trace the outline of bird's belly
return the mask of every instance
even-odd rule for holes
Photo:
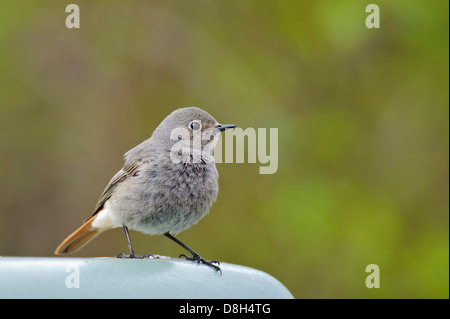
[[[120,212],[123,222],[128,228],[148,234],[162,234],[168,232],[176,234],[186,229],[195,224],[207,214],[212,204],[216,199],[218,191],[217,178],[197,179],[199,183],[193,183],[188,180],[179,178],[177,183],[169,185],[166,183],[157,184],[157,180],[147,188],[140,188],[141,192],[136,192],[130,191],[126,196],[114,201],[112,208]]]
[[[131,229],[148,234],[162,234],[168,232],[176,234],[186,229],[195,224],[207,214],[212,203],[212,199],[208,198],[194,198],[173,199],[169,201],[165,200],[163,195],[160,200],[154,199],[148,202],[146,206],[128,213],[125,223]]]

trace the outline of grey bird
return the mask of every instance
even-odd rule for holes
[[[194,106],[176,110],[167,116],[154,131],[151,137],[125,154],[125,162],[123,168],[113,177],[100,197],[92,216],[62,242],[56,249],[55,254],[60,255],[75,252],[105,230],[123,227],[128,242],[129,254],[120,253],[117,257],[128,258],[139,258],[152,257],[152,254],[138,255],[133,250],[129,234],[129,229],[152,235],[163,234],[187,250],[193,256],[179,255],[189,260],[207,265],[221,272],[217,261],[208,261],[173,236],[195,224],[207,214],[218,194],[218,174],[213,157],[213,151],[220,132],[237,125],[221,125],[207,112]]]

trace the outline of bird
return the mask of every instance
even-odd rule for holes
[[[125,258],[153,258],[152,254],[139,255],[134,252],[129,235],[129,229],[151,235],[164,235],[188,251],[192,256],[182,254],[178,257],[209,266],[222,273],[217,260],[206,260],[174,236],[200,221],[208,213],[218,194],[218,173],[213,156],[213,151],[221,132],[237,126],[233,124],[220,124],[207,112],[197,107],[185,107],[173,111],[159,124],[148,139],[124,154],[124,165],[112,178],[101,195],[91,216],[77,229],[61,242],[55,251],[56,256],[76,252],[104,231],[120,227],[124,230],[128,245],[129,254],[120,253],[116,257]]]

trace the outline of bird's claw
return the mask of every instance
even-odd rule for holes
[[[195,254],[191,257],[188,256],[184,254],[182,254],[178,257],[180,258],[184,257],[186,260],[204,264],[214,269],[220,273],[222,276],[222,273],[221,268],[215,265],[214,264],[220,265],[220,262],[216,260],[209,260],[211,261],[206,260],[199,255],[197,254]]]
[[[151,259],[155,259],[155,256],[149,253],[142,255],[135,254],[134,252],[133,252],[128,255],[124,254],[126,253],[121,252],[116,256],[117,258],[134,259],[144,259],[148,258]]]

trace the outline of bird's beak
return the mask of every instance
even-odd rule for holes
[[[227,129],[233,128],[237,126],[233,124],[220,124],[215,127],[218,129],[220,130],[218,131],[225,131]]]

